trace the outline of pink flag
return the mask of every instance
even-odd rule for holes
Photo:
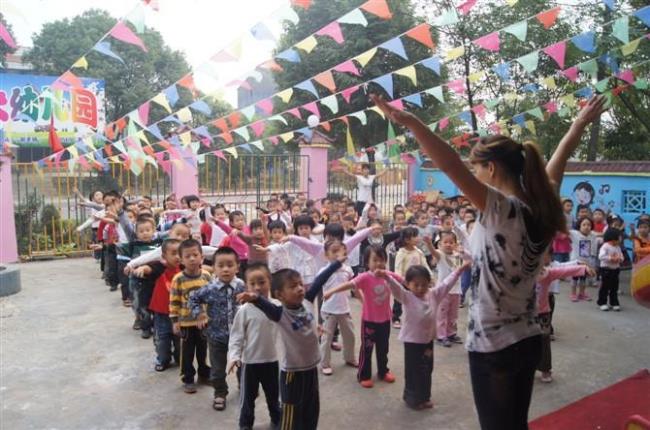
[[[400,157],[403,162],[407,164],[414,164],[416,161],[415,157],[412,155],[408,153],[402,153],[404,154],[400,154]]]
[[[274,107],[271,98],[267,98],[258,102],[256,105],[258,107],[267,115],[271,115],[273,113],[273,109]]]
[[[359,85],[352,87],[346,89],[341,92],[341,94],[347,103],[350,103],[350,99],[352,95],[353,94],[359,89]]]
[[[557,111],[557,103],[553,101],[547,102],[544,106],[548,113],[556,113]]]
[[[334,21],[322,28],[322,29],[315,33],[316,35],[327,36],[331,37],[333,40],[339,44],[342,44],[344,40],[340,25],[337,21]]]
[[[294,116],[299,119],[302,119],[299,109],[297,107],[286,111],[286,113],[288,113]]]
[[[578,70],[577,66],[574,66],[561,72],[566,78],[573,82],[576,82],[578,75]]]
[[[449,123],[449,118],[447,117],[443,118],[438,122],[439,131],[440,129],[441,131],[448,127]]]
[[[472,107],[472,111],[481,119],[485,119],[486,111],[486,109],[484,105],[483,104]]]
[[[617,77],[622,80],[632,85],[634,84],[636,80],[634,74],[632,70],[625,70],[617,74]]]
[[[463,79],[461,78],[447,83],[447,87],[456,93],[462,96],[465,92],[465,83]]]
[[[160,166],[166,174],[170,175],[171,174],[171,170],[170,161],[162,160],[160,160],[159,163]]]
[[[60,76],[58,80],[74,88],[78,88],[83,87],[82,81],[75,75],[71,72],[70,71],[66,71]]]
[[[396,99],[394,100],[387,103],[399,110],[404,110],[404,107],[402,99]]]
[[[475,5],[477,1],[478,0],[468,0],[463,3],[457,7],[461,13],[461,14],[466,15],[470,12],[470,11]]]
[[[250,125],[250,126],[258,137],[260,137],[263,133],[265,129],[265,124],[263,120],[254,123]]]
[[[109,34],[113,37],[124,42],[135,45],[139,47],[145,52],[147,52],[147,48],[142,41],[124,22],[120,21],[112,29]]]
[[[318,107],[315,101],[313,102],[311,102],[304,105],[302,107],[315,115],[319,117],[321,115]]]
[[[543,49],[543,52],[555,60],[555,61],[561,69],[564,69],[565,61],[566,47],[566,43],[567,42],[564,41],[551,45]]]
[[[0,38],[11,48],[16,48],[16,44],[11,35],[2,23],[0,21]]]
[[[498,32],[494,32],[479,38],[474,41],[473,43],[482,48],[494,52],[498,52],[500,49],[500,41]]]
[[[141,123],[145,125],[148,125],[149,115],[150,106],[150,102],[148,101],[139,106],[138,108],[138,112],[140,119]]]
[[[350,73],[356,76],[360,76],[360,74],[356,66],[352,60],[349,60],[335,67],[333,70],[340,72]]]
[[[216,150],[218,151],[214,151],[213,153],[215,156],[224,160],[226,160],[226,158],[222,151],[220,150]]]
[[[279,141],[279,137],[277,136],[270,136],[269,139],[273,145],[278,145]]]
[[[491,124],[488,127],[492,132],[497,134],[501,132],[501,128],[499,124],[495,122]]]
[[[204,146],[209,148],[211,144],[211,140],[209,138],[205,137],[204,137],[200,139],[201,143],[201,144],[205,145]]]

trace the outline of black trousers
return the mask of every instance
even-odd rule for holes
[[[552,367],[551,340],[550,342],[551,327],[551,313],[540,313],[538,316],[539,322],[542,329],[542,334],[541,351],[540,360],[537,369],[543,372],[547,372],[551,371]]]
[[[502,350],[489,353],[469,352],[469,363],[474,400],[478,414],[481,430],[524,430],[528,428],[528,411],[533,387],[535,371],[539,363],[541,351],[541,336],[537,335],[520,341]]]
[[[416,407],[424,402],[429,401],[431,397],[432,374],[434,361],[433,356],[433,341],[426,344],[404,342],[404,347],[405,359],[404,363],[405,373],[405,383],[403,396],[403,400],[411,407]]]
[[[403,312],[401,302],[398,301],[394,299],[393,301],[392,310],[392,320],[393,322],[401,320],[401,316]]]
[[[549,321],[550,325],[550,335],[554,335],[554,328],[552,324],[552,320],[555,307],[555,294],[553,293],[549,293],[548,298],[550,309],[550,317]]]
[[[116,249],[114,244],[109,245],[105,245],[103,252],[104,270],[104,277],[105,279],[111,287],[117,287],[119,282],[118,271],[118,266]]]
[[[612,269],[601,267],[601,286],[598,293],[598,299],[597,303],[599,306],[607,304],[609,298],[610,306],[619,306],[618,294],[620,269]]]
[[[228,393],[228,385],[226,381],[227,354],[228,352],[228,343],[226,343],[210,340],[208,343],[209,354],[211,367],[210,372],[210,379],[214,388],[214,397],[227,397]]]
[[[180,362],[181,378],[183,383],[193,383],[196,372],[194,366],[194,358],[196,354],[199,376],[207,379],[210,375],[210,368],[206,365],[207,349],[207,341],[201,330],[196,327],[183,327],[181,330],[181,364]]]
[[[275,425],[279,424],[281,418],[282,412],[279,401],[279,366],[277,361],[273,362],[249,364],[243,364],[241,375],[241,381],[240,404],[241,408],[239,422],[239,427],[253,427],[254,421],[254,417],[255,401],[258,396],[260,383],[264,392],[272,424]]]
[[[362,216],[363,210],[366,204],[366,202],[364,201],[356,201],[355,206],[356,211],[359,217]]]
[[[120,286],[122,296],[122,300],[132,300],[132,295],[129,286],[129,277],[124,273],[124,269],[129,261],[117,259],[117,275]]]
[[[293,372],[289,371],[281,371],[280,376],[280,385],[282,405],[282,411],[281,430],[312,430],[317,429],[320,409],[319,395],[318,372],[316,367],[310,370]]]
[[[361,327],[361,343],[359,355],[359,364],[357,376],[358,381],[369,380],[372,376],[372,351],[376,345],[376,356],[379,378],[382,379],[389,370],[387,366],[388,360],[390,329],[390,321],[379,323],[371,322],[362,320]]]

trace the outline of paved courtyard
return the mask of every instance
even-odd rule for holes
[[[237,429],[238,406],[236,383],[232,376],[228,407],[223,413],[211,409],[212,388],[203,386],[194,396],[182,393],[176,366],[162,373],[155,372],[152,340],[143,340],[131,329],[132,311],[121,306],[119,292],[109,292],[100,279],[97,265],[89,259],[71,259],[21,265],[23,290],[17,295],[0,299],[0,429]],[[623,313],[600,313],[593,302],[572,304],[564,293],[558,300],[555,321],[558,340],[552,344],[555,381],[547,385],[536,382],[531,411],[531,419],[545,414],[650,366],[650,312],[638,305],[627,295],[622,297]],[[356,382],[354,369],[344,367],[341,353],[334,353],[335,375],[320,378],[321,394],[320,429],[478,429],[469,380],[466,353],[461,345],[448,349],[436,346],[433,385],[434,410],[417,412],[407,409],[401,401],[403,382],[403,350],[393,329],[389,365],[398,378],[395,384],[377,383],[372,390],[361,389]],[[258,401],[256,428],[267,429],[270,421],[261,397]],[[353,300],[357,328],[359,304]],[[461,310],[460,324],[464,330],[465,311]]]

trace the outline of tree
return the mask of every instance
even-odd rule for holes
[[[94,51],[87,55],[88,70],[75,69],[73,73],[106,80],[106,105],[107,118],[119,118],[176,81],[190,70],[183,53],[171,49],[164,42],[159,32],[147,28],[140,36],[149,51],[145,54],[140,48],[110,39],[112,50],[124,59],[125,64]],[[96,42],[115,25],[116,20],[105,11],[94,9],[90,9],[71,19],[65,19],[45,24],[39,34],[33,36],[33,48],[28,51],[25,57],[35,68],[36,72],[44,74],[59,75],[64,72],[81,56],[93,47]],[[152,109],[152,117],[157,112]]]
[[[10,47],[4,42],[0,42],[0,64],[4,67],[6,67],[6,56],[11,53],[15,52],[15,49]],[[2,13],[0,13],[0,22],[7,30],[11,37],[15,40],[12,29],[11,25],[7,22]]]

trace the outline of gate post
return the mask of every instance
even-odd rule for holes
[[[327,196],[328,182],[328,150],[331,145],[324,143],[313,143],[311,144],[300,144],[301,163],[300,186],[302,192],[307,191],[307,198],[317,201]]]
[[[407,189],[407,198],[409,198],[415,193],[417,174],[418,176],[420,166],[419,166],[417,162],[413,163],[407,164],[408,188]]]
[[[198,167],[196,157],[188,150],[184,149],[180,151],[181,156],[180,160],[171,160],[171,185],[172,191],[176,196],[178,200],[187,195],[199,195]]]
[[[12,186],[11,165],[12,154],[4,152],[0,154],[0,218],[2,221],[0,224],[0,263],[13,263],[18,261],[18,250],[14,214],[14,206]]]

